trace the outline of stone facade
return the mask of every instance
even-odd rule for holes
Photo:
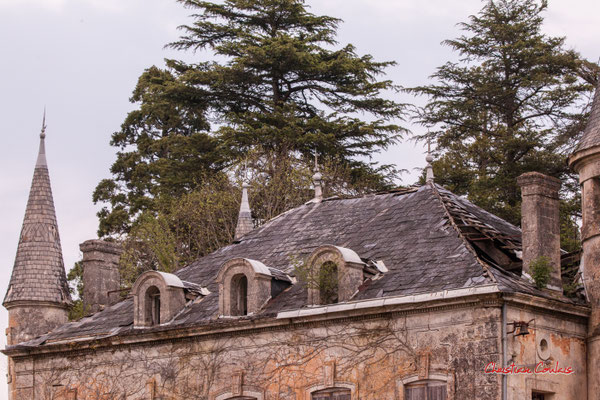
[[[349,388],[353,399],[380,400],[404,399],[405,389],[416,382],[431,380],[443,382],[448,399],[501,399],[501,376],[483,371],[491,363],[500,364],[502,359],[502,304],[507,303],[508,321],[535,318],[532,334],[520,337],[508,335],[508,354],[516,365],[533,367],[542,361],[537,343],[546,338],[549,350],[544,356],[553,365],[571,366],[578,372],[574,375],[512,375],[508,377],[509,399],[530,399],[533,389],[555,393],[553,400],[586,399],[585,333],[585,314],[573,307],[559,314],[544,307],[555,308],[552,304],[534,305],[531,298],[505,298],[493,293],[465,297],[400,305],[383,310],[379,308],[327,313],[295,319],[283,318],[267,322],[229,321],[217,327],[145,334],[135,339],[97,341],[93,346],[84,346],[77,351],[66,351],[68,343],[59,343],[45,356],[33,356],[24,351],[12,355],[15,362],[15,399],[75,399],[82,400],[113,399],[204,399],[209,400],[238,398],[311,400],[311,394],[325,388]]]

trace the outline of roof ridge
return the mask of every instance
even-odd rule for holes
[[[427,184],[431,187],[436,197],[440,202],[448,219],[448,220],[453,228],[457,233],[459,237],[467,249],[483,269],[483,275],[490,279],[494,283],[498,284],[498,282],[492,271],[490,270],[490,266],[482,260],[477,254],[477,253],[465,236],[463,234],[461,230],[457,225],[455,220],[453,216],[449,210],[435,183],[431,182]]]

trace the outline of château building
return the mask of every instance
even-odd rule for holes
[[[120,400],[196,400],[470,400],[598,400],[600,397],[600,90],[596,92],[590,124],[568,162],[580,177],[583,197],[582,253],[566,253],[560,249],[559,220],[559,180],[534,172],[519,177],[523,203],[521,228],[512,225],[436,184],[430,164],[425,185],[355,198],[322,198],[320,173],[315,174],[315,199],[254,228],[245,184],[235,242],[201,258],[174,274],[152,271],[141,274],[125,299],[121,298],[118,264],[121,251],[117,244],[94,239],[83,243],[84,302],[92,314],[77,321],[67,322],[67,311],[71,301],[67,286],[42,134],[39,153],[10,283],[3,304],[9,310],[8,346],[3,351],[9,358],[9,399]],[[548,284],[536,286],[533,277],[542,264],[550,268]],[[293,275],[298,267],[307,271],[308,280]],[[334,281],[326,289],[322,283],[324,275]]]

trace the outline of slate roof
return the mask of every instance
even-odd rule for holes
[[[493,257],[484,260],[482,251],[472,244],[479,240],[487,240],[501,251],[507,260],[519,260],[521,230],[437,185],[430,183],[421,187],[352,199],[327,199],[320,203],[309,203],[288,211],[249,233],[236,242],[198,260],[176,273],[183,281],[192,282],[208,289],[211,293],[193,301],[167,325],[150,329],[171,329],[175,327],[225,323],[218,319],[218,286],[215,280],[221,265],[233,257],[243,257],[258,260],[271,268],[293,274],[293,259],[302,259],[322,244],[331,244],[352,249],[365,261],[383,261],[388,271],[376,279],[366,281],[352,300],[371,299],[389,296],[407,295],[496,284],[501,291],[526,293],[542,296],[550,296],[536,289],[527,281],[496,263]],[[135,333],[133,329],[133,300],[129,298],[92,316],[64,325],[53,332],[28,343],[29,346],[85,337],[93,338],[122,334]],[[306,289],[299,284],[294,284],[270,301],[255,318],[270,318],[282,311],[299,309],[305,306],[307,301]],[[558,294],[552,297],[568,303],[572,301]]]
[[[583,135],[574,152],[575,153],[581,151],[600,145],[600,83],[596,90],[592,105],[592,107],[587,125]]]
[[[11,278],[5,298],[3,303],[5,307],[17,301],[44,301],[66,305],[71,302],[64,266],[61,246],[51,188],[45,152],[45,134],[42,130],[39,150],[28,201]]]

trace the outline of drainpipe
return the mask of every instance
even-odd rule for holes
[[[506,302],[503,302],[501,311],[502,315],[501,318],[502,322],[502,326],[501,330],[502,334],[502,366],[506,368],[507,356],[507,309]],[[507,400],[507,375],[502,373],[502,400]]]

